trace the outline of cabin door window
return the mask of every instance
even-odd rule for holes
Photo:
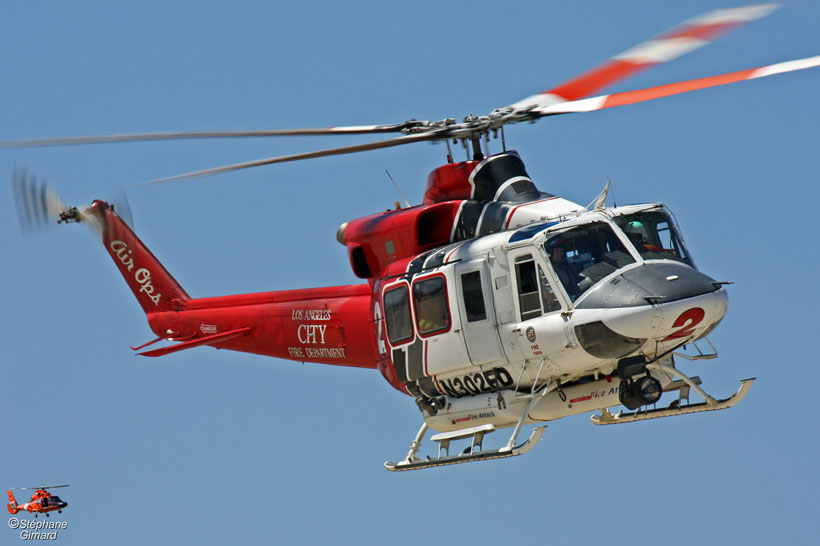
[[[390,344],[394,346],[410,339],[413,337],[413,331],[410,307],[409,292],[407,285],[401,285],[396,288],[388,290],[384,293],[385,319]]]
[[[486,267],[486,263],[467,262],[456,266],[456,275],[458,286],[459,304],[464,342],[472,364],[479,365],[493,363],[497,365],[506,364],[506,357],[501,346],[492,299],[489,295],[492,294],[489,283],[489,272]]]

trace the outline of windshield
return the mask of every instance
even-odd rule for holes
[[[593,285],[611,273],[635,261],[626,249],[609,224],[602,222],[596,222],[578,227],[556,235],[543,244],[554,271],[572,301],[576,299]]]
[[[658,210],[619,216],[614,219],[631,241],[643,259],[648,260],[664,259],[678,261],[694,266],[674,221],[668,213]]]

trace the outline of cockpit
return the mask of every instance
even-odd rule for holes
[[[573,302],[604,278],[618,270],[637,262],[638,257],[644,261],[672,260],[695,268],[672,215],[661,206],[625,207],[620,212],[616,209],[612,218],[614,224],[601,219],[562,230],[546,237],[543,248],[557,279]]]
[[[593,285],[611,273],[635,261],[620,239],[616,235],[611,226],[604,222],[594,222],[568,230],[548,239],[543,245],[554,271],[572,301],[576,299]]]
[[[52,495],[49,497],[44,497],[41,501],[41,506],[44,508],[51,506],[59,506],[65,503],[56,495]]]
[[[614,218],[615,222],[625,233],[644,260],[655,260],[662,259],[682,262],[694,267],[672,215],[661,209],[655,209],[629,214],[623,214]]]

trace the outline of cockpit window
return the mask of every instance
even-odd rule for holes
[[[664,259],[679,261],[694,267],[676,225],[670,216],[660,211],[656,210],[616,217],[615,221],[626,234],[644,260]]]
[[[611,226],[603,222],[596,222],[566,231],[549,239],[544,245],[547,255],[556,274],[573,302],[593,285],[611,273],[635,261],[615,234]]]
[[[389,290],[384,293],[385,320],[386,321],[388,337],[392,345],[405,340],[410,339],[413,335],[412,323],[409,299],[409,292],[406,285],[402,285],[397,288]]]

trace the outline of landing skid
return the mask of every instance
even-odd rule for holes
[[[658,364],[653,364],[646,367],[655,369],[681,378],[685,384],[680,390],[682,395],[670,407],[629,413],[623,413],[613,414],[605,408],[600,415],[594,415],[589,418],[593,423],[599,425],[607,425],[625,423],[709,411],[713,411],[725,409],[732,407],[742,400],[748,392],[755,378],[741,380],[741,386],[737,392],[728,398],[717,400],[710,396],[697,386],[698,381],[691,379],[677,369]],[[690,388],[695,390],[704,398],[705,402],[693,404],[680,404],[683,399],[688,400],[688,393]]]
[[[428,456],[424,459],[415,458],[415,453],[421,444],[421,440],[427,430],[427,425],[423,424],[411,446],[410,451],[406,459],[397,463],[390,461],[384,463],[385,468],[390,471],[403,471],[458,464],[479,461],[512,457],[526,453],[540,440],[546,426],[539,426],[534,428],[529,438],[523,443],[514,447],[510,447],[514,442],[520,428],[517,427],[507,446],[493,450],[482,450],[483,436],[496,430],[493,425],[485,425],[463,430],[432,435],[431,439],[439,444],[438,455],[435,459]],[[472,437],[471,445],[460,454],[456,455],[449,455],[449,445],[452,440],[466,439]]]

